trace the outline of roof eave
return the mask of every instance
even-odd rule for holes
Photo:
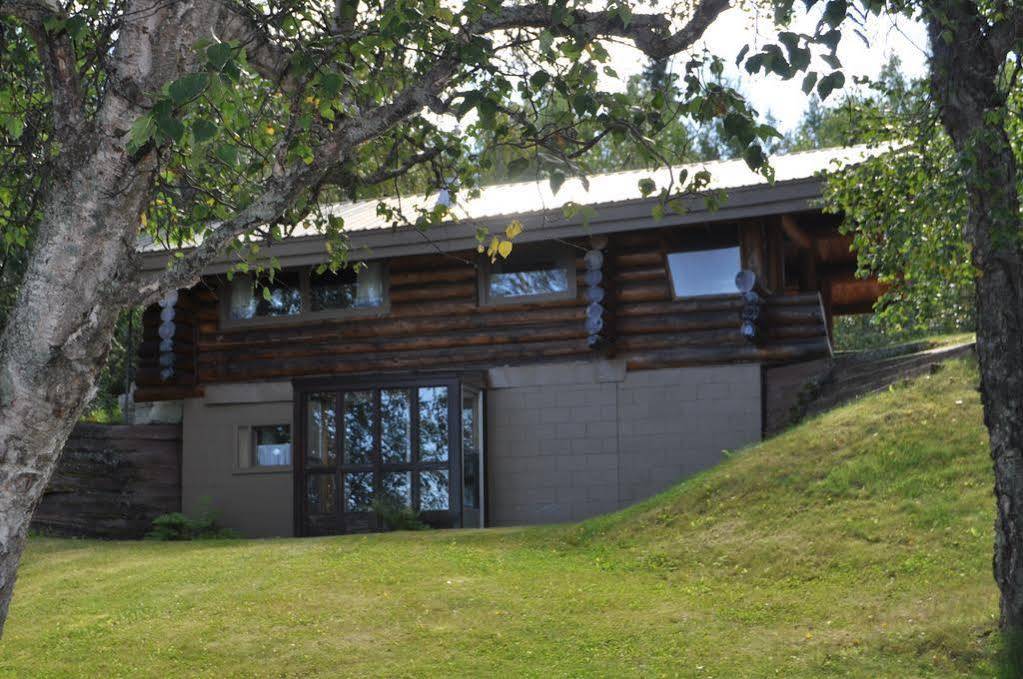
[[[517,242],[529,242],[632,231],[658,227],[716,223],[805,211],[814,207],[813,202],[821,197],[821,180],[818,176],[787,181],[729,189],[724,202],[715,210],[707,210],[706,199],[698,194],[681,198],[685,210],[677,213],[669,211],[660,219],[653,218],[651,209],[657,199],[647,198],[593,206],[598,212],[586,225],[580,216],[565,218],[559,209],[532,213],[499,215],[476,220],[467,220],[431,227],[428,234],[408,226],[348,232],[353,258],[369,260],[421,254],[470,250],[476,247],[476,228],[502,229],[512,219],[518,219],[525,227]],[[263,248],[260,254],[267,259],[276,257],[282,268],[326,262],[325,236],[316,235],[290,238]],[[179,250],[142,253],[143,271],[156,272],[165,268],[174,252],[188,253],[190,247]],[[238,261],[224,254],[207,267],[205,274],[225,273]]]

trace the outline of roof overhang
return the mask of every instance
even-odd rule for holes
[[[476,249],[476,229],[481,226],[499,232],[513,219],[519,220],[525,227],[517,242],[534,242],[632,231],[660,227],[680,227],[727,222],[799,212],[815,209],[817,200],[821,198],[822,179],[816,176],[788,181],[727,189],[724,200],[713,210],[708,208],[705,195],[692,195],[681,198],[683,209],[678,212],[668,210],[662,218],[655,219],[651,211],[657,199],[651,198],[590,205],[596,212],[587,223],[579,216],[565,218],[560,209],[520,214],[511,214],[442,224],[423,231],[410,227],[355,230],[348,232],[352,260],[366,260]],[[327,260],[324,236],[316,235],[289,238],[262,248],[261,258],[275,257],[283,268],[323,263]],[[144,271],[156,272],[166,267],[174,251],[153,251],[142,254]],[[205,274],[225,273],[237,263],[237,259],[225,253],[206,268]],[[187,254],[190,247],[179,251]]]

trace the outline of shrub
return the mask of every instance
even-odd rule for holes
[[[418,512],[407,506],[396,502],[389,498],[378,498],[373,501],[372,509],[382,520],[388,530],[425,530],[430,527],[422,521]]]
[[[161,515],[155,518],[152,523],[152,530],[145,535],[147,539],[166,541],[179,541],[201,539],[229,539],[238,537],[237,532],[219,525],[216,514],[206,502],[203,506],[197,518],[191,518],[180,512],[175,512]]]

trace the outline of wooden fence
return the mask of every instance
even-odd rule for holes
[[[81,424],[76,427],[68,441],[57,469],[35,514],[33,529],[44,534],[109,538],[141,538],[148,531],[153,518],[164,513],[180,511],[181,501],[180,469],[181,451],[181,425],[113,425]]]

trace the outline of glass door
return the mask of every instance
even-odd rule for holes
[[[296,531],[300,536],[372,531],[389,528],[395,513],[410,509],[424,522],[435,527],[460,526],[462,501],[460,428],[452,423],[459,422],[459,381],[451,378],[421,381],[393,380],[330,386],[296,384],[297,421],[302,423],[296,469]]]

